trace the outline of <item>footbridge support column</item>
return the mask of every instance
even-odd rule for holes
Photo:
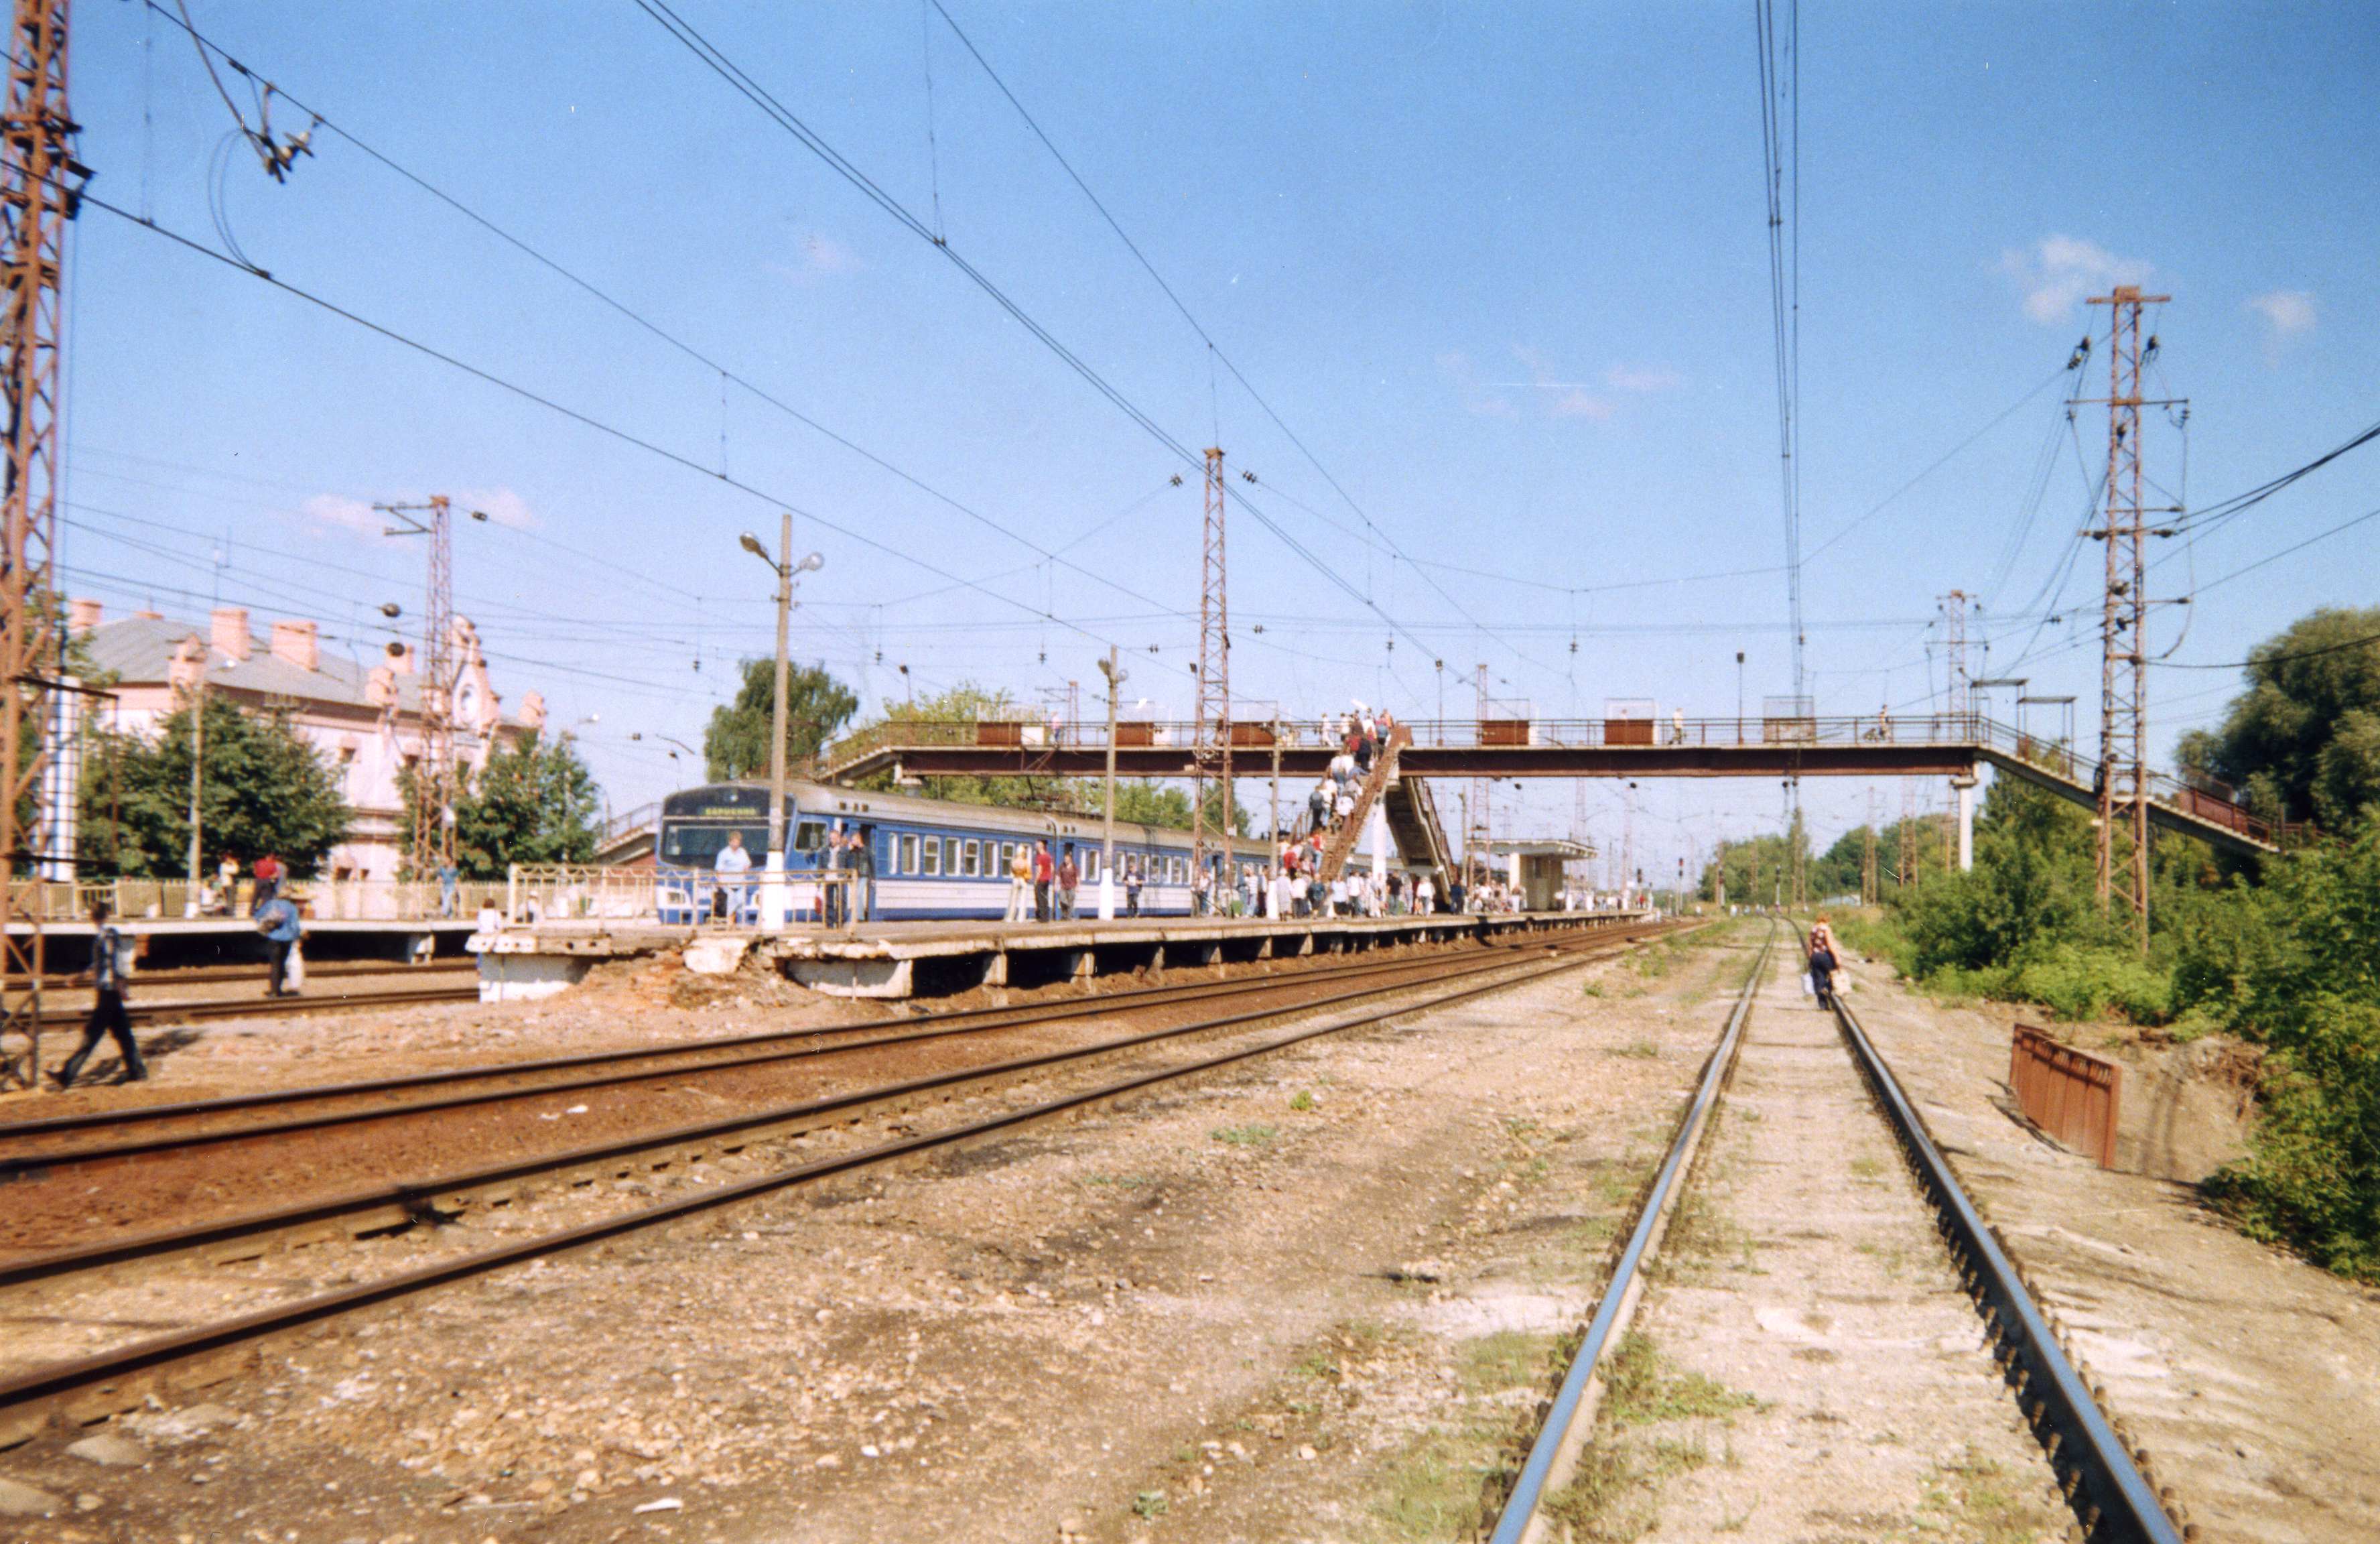
[[[1974,793],[1978,780],[1972,771],[1962,778],[1953,778],[1952,784],[1956,797],[1957,840],[1957,868],[1961,872],[1972,872],[1974,805]]]

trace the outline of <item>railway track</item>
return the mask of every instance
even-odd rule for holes
[[[2198,1535],[2175,1521],[2173,1497],[2154,1486],[2147,1458],[2100,1409],[2017,1267],[1963,1190],[1915,1108],[1840,996],[1833,1003],[1834,1025],[1875,1109],[1908,1163],[1962,1287],[1983,1319],[1998,1367],[2024,1420],[2047,1457],[2083,1538],[2131,1544],[2179,1544]],[[1646,1273],[1695,1174],[1703,1142],[1735,1075],[1755,995],[1769,971],[1780,930],[1775,923],[1673,1136],[1640,1201],[1638,1213],[1589,1324],[1499,1516],[1490,1544],[1545,1544],[1566,1535],[1548,1506],[1580,1468],[1609,1368],[1645,1292]]]
[[[560,1184],[644,1165],[658,1168],[704,1156],[751,1155],[776,1137],[909,1110],[969,1090],[980,1096],[1062,1070],[1093,1075],[1087,1083],[927,1131],[895,1127],[891,1137],[663,1201],[407,1270],[0,1378],[0,1446],[26,1439],[55,1415],[83,1423],[139,1404],[154,1390],[205,1386],[231,1375],[261,1342],[543,1257],[600,1244],[726,1206],[899,1159],[983,1138],[1304,1043],[1475,998],[1608,958],[1661,929],[1627,929],[1532,948],[1426,961],[1313,1001],[1248,1007],[1218,1016],[818,1100],[480,1173],[404,1185],[20,1262],[0,1283],[32,1284],[93,1267],[125,1265],[212,1246],[252,1258],[268,1240],[313,1225],[345,1234],[368,1231],[392,1210],[395,1227],[443,1215],[442,1205],[514,1195],[532,1178]],[[1102,1067],[1119,1057],[1194,1038],[1229,1038],[1232,1044],[1154,1066]],[[1322,1021],[1283,1028],[1273,1021],[1334,1007],[1347,1009]]]
[[[476,976],[456,984],[391,991],[301,994],[285,997],[152,1001],[133,1000],[127,1004],[128,1017],[135,1026],[149,1027],[221,1019],[282,1017],[330,1011],[479,1001]],[[38,1022],[43,1034],[63,1034],[80,1028],[88,1006],[67,1012],[44,1012]],[[396,971],[369,973],[393,976]]]
[[[914,1015],[889,1031],[875,1026],[806,1027],[659,1047],[636,1048],[272,1090],[201,1100],[161,1101],[0,1124],[0,1183],[71,1167],[150,1158],[207,1146],[330,1129],[391,1118],[598,1089],[657,1079],[737,1071],[856,1052],[1177,1004],[1201,1003],[1443,968],[1447,956],[1409,956],[1294,969],[1262,976],[1099,993],[1072,1002],[973,1009]],[[1458,956],[1491,967],[1548,950],[1543,944],[1490,946]],[[1655,929],[1637,926],[1594,936],[1622,942],[1648,936]],[[105,1136],[76,1146],[57,1140],[94,1131]]]

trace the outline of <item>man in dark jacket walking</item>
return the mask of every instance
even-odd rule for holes
[[[90,914],[94,929],[91,968],[89,972],[95,992],[95,1004],[84,1027],[82,1043],[56,1073],[56,1085],[61,1091],[73,1084],[89,1057],[103,1037],[113,1036],[123,1063],[122,1082],[145,1080],[149,1076],[132,1030],[124,1000],[128,947],[116,928],[110,924],[110,903],[103,899],[93,901]]]

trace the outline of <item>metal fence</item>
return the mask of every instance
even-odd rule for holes
[[[195,888],[180,880],[117,879],[99,881],[15,881],[10,883],[14,915],[67,923],[87,918],[93,901],[106,899],[115,918],[133,920],[247,918],[254,908],[252,883],[244,881],[227,893],[206,883]],[[459,881],[450,897],[439,883],[362,880],[309,879],[286,881],[281,889],[308,918],[319,920],[404,920],[471,919],[481,907],[503,903],[506,887],[500,881]]]
[[[546,920],[629,920],[651,918],[657,915],[657,875],[653,868],[582,865],[514,865],[510,867],[506,883],[498,888],[504,918],[516,924]]]

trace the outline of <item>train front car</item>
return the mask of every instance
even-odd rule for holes
[[[768,849],[769,788],[752,784],[722,784],[683,791],[664,797],[655,857],[658,915],[663,924],[691,926],[702,921],[751,927],[759,922],[759,885]],[[741,864],[731,857],[722,869],[720,856],[733,847],[746,855]]]

